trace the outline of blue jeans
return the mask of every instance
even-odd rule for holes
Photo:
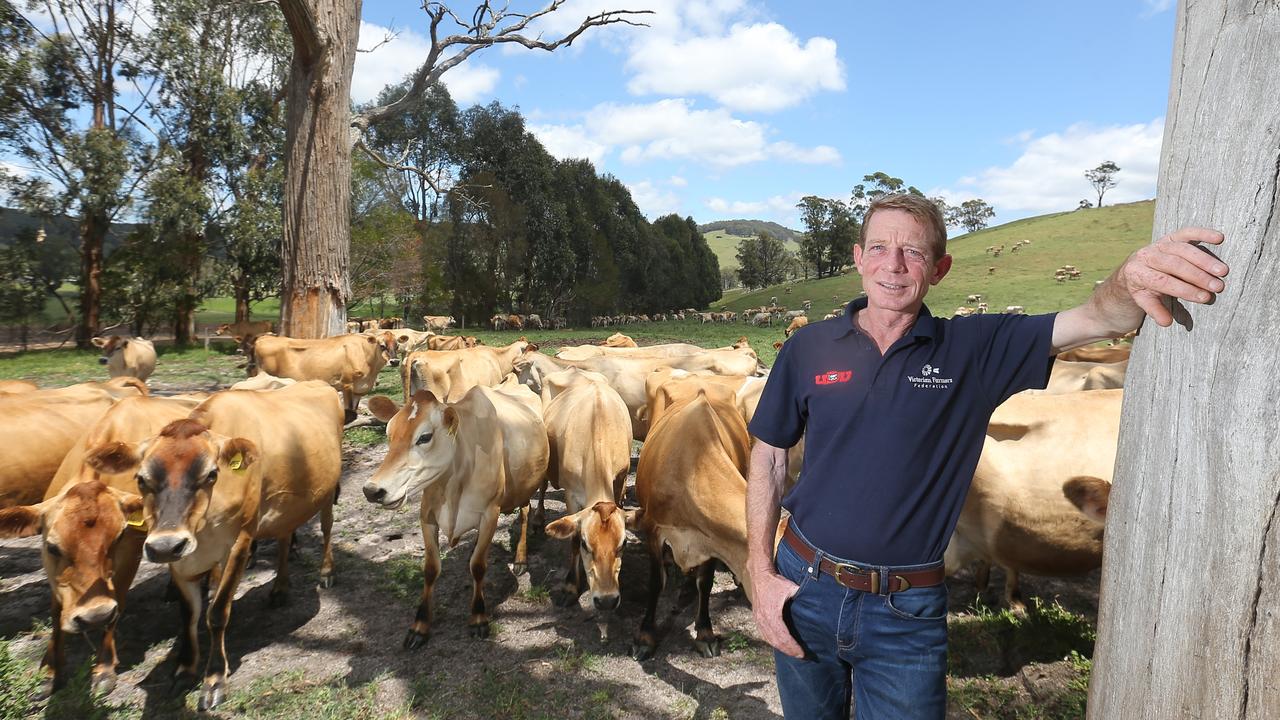
[[[812,569],[784,542],[779,545],[775,562],[780,574],[799,585],[799,590],[783,611],[789,628],[806,655],[800,660],[775,651],[777,681],[785,717],[797,720],[848,719],[851,697],[855,700],[856,719],[937,720],[944,718],[946,705],[947,632],[946,617],[948,602],[946,584],[881,595],[845,588],[832,577],[818,570],[816,560]],[[837,563],[850,561],[828,556]]]

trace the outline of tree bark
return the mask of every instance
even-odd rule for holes
[[[281,6],[294,41],[294,53],[288,83],[283,214],[281,333],[292,337],[317,338],[345,333],[346,304],[351,292],[348,275],[350,232],[350,86],[357,45],[361,0],[281,0]]]
[[[1280,374],[1274,368],[1280,309],[1280,119],[1280,5],[1274,0],[1222,0],[1180,4],[1154,226],[1157,237],[1186,224],[1223,230],[1227,242],[1212,251],[1232,267],[1216,306],[1174,308],[1183,325],[1162,330],[1149,322],[1137,342],[1127,379],[1114,489],[1109,509],[1099,623],[1088,709],[1088,718],[1280,718],[1280,551]]]
[[[81,349],[92,349],[91,339],[100,331],[101,272],[103,268],[104,246],[109,222],[102,213],[88,212],[81,223],[81,270],[79,303],[80,307],[80,316],[76,334],[76,346]]]

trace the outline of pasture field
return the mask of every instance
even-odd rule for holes
[[[738,262],[736,256],[737,246],[743,237],[729,234],[722,230],[714,230],[703,234],[710,248],[716,255],[721,269],[738,269]],[[799,248],[798,243],[784,239],[783,243],[787,250],[797,252]]]
[[[226,704],[204,717],[253,718],[601,719],[606,718],[745,719],[782,717],[772,676],[772,650],[757,637],[744,595],[728,572],[719,572],[712,600],[713,625],[724,641],[722,657],[703,659],[691,647],[694,606],[679,577],[671,575],[659,614],[660,642],[656,659],[640,664],[629,658],[630,639],[643,613],[648,572],[643,548],[633,536],[624,549],[621,605],[612,617],[593,617],[589,600],[564,608],[554,604],[569,552],[565,543],[532,531],[528,572],[512,574],[512,516],[503,516],[491,553],[484,589],[493,617],[489,640],[472,640],[465,629],[470,594],[467,561],[474,541],[470,535],[445,553],[435,596],[436,623],[428,645],[409,652],[400,647],[421,591],[421,543],[415,502],[393,512],[365,503],[360,489],[387,452],[381,427],[347,430],[341,496],[335,515],[336,585],[329,589],[317,588],[320,541],[317,521],[302,528],[289,606],[270,609],[266,598],[276,556],[268,541],[241,584],[227,636],[231,692]],[[1025,618],[991,608],[1004,576],[996,570],[989,592],[979,595],[968,572],[951,579],[949,718],[1081,718],[1097,614],[1098,572],[1082,578],[1023,578],[1031,608]],[[170,681],[178,608],[165,599],[165,573],[144,561],[119,628],[120,680],[114,693],[98,699],[88,693],[89,643],[75,637],[68,639],[68,669],[77,670],[68,686],[42,707],[30,703],[31,676],[47,639],[49,600],[36,538],[0,541],[0,718],[195,718],[196,693],[172,694]],[[745,333],[768,364],[782,329],[688,322],[524,334],[548,352],[563,344],[598,341],[618,329],[642,342],[691,341],[709,347],[729,344]],[[158,393],[218,389],[242,377],[241,360],[225,342],[208,351],[162,349],[150,386]],[[0,359],[0,378],[27,378],[47,387],[106,377],[92,352],[44,351]],[[387,367],[374,392],[400,399],[399,375]],[[489,346],[511,342],[521,333],[480,331],[476,334]],[[548,493],[548,521],[564,513],[561,492]],[[609,629],[602,640],[598,621]]]

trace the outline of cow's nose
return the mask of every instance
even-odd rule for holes
[[[599,596],[593,596],[593,604],[597,610],[614,610],[619,606],[620,600],[620,595],[616,594]]]
[[[182,535],[174,534],[167,534],[149,538],[145,544],[145,553],[149,561],[160,563],[172,562],[182,557],[184,551],[188,545],[188,538]]]
[[[87,608],[78,610],[72,618],[72,622],[78,631],[83,632],[89,629],[99,627],[108,622],[115,616],[118,606],[114,599],[106,599]]]
[[[394,358],[389,361],[389,365],[392,367],[398,367],[400,364],[400,359],[398,358]]]
[[[102,356],[98,358],[98,364],[100,365],[104,365],[108,364],[108,358],[104,356]]]
[[[366,483],[363,487],[363,492],[369,502],[381,503],[386,496],[386,490],[373,483]]]

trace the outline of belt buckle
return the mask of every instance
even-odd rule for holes
[[[845,584],[842,577],[844,573],[848,573],[852,575],[865,576],[870,574],[872,579],[872,585],[875,587],[877,574],[873,571],[868,572],[854,565],[845,563],[835,563],[836,567],[836,579],[841,585],[851,589],[859,589]]]

